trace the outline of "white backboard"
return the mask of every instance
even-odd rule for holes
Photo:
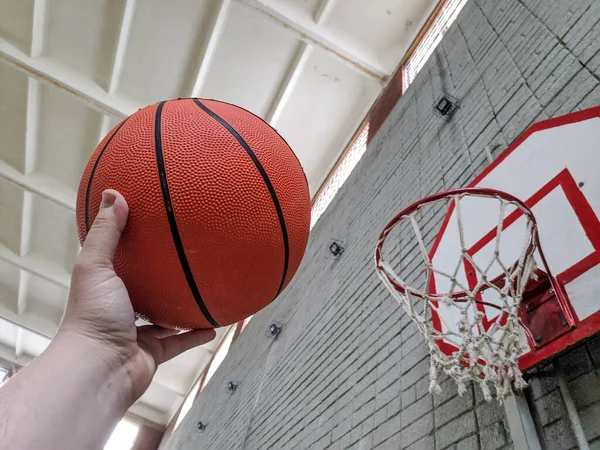
[[[550,342],[536,348],[523,335],[521,340],[526,350],[519,360],[523,370],[530,367],[600,331],[600,222],[598,218],[600,210],[600,106],[591,109],[536,123],[503,152],[469,187],[484,187],[504,191],[522,200],[533,212],[536,218],[542,247],[553,275],[564,285],[574,318],[574,323],[570,330]],[[494,200],[474,198],[461,200],[461,214],[466,246],[475,261],[488,261],[494,249],[494,239],[489,238],[498,224],[498,203]],[[434,267],[451,272],[460,256],[456,211],[451,209],[430,255]],[[519,257],[525,237],[525,220],[521,215],[503,231],[500,252],[504,262],[510,265]],[[441,306],[434,320],[438,327],[453,327],[457,322],[456,309]],[[498,317],[498,309],[485,307],[486,323],[491,323]],[[482,300],[495,304],[494,291],[484,292]],[[444,279],[436,279],[435,292],[445,292]],[[455,347],[453,342],[446,342],[439,346],[446,352],[452,352]],[[467,274],[465,269],[458,275],[466,285],[472,273]]]

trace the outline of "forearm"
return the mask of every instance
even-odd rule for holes
[[[103,191],[101,207],[87,235],[73,271],[68,303],[59,332],[46,351],[15,376],[0,389],[0,450],[26,449],[39,450],[101,449],[116,424],[135,400],[147,389],[158,365],[194,347],[211,341],[215,336],[214,330],[199,330],[178,334],[176,330],[168,330],[155,326],[135,327],[136,317],[124,283],[115,273],[112,261],[127,220],[128,208],[124,198],[115,191]]]
[[[126,390],[130,384],[125,367],[100,357],[96,349],[82,338],[74,336],[58,336],[43,354],[26,367],[0,389],[0,449],[100,449],[132,401]]]

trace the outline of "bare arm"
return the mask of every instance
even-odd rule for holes
[[[21,371],[0,389],[0,449],[101,449],[115,426],[129,407],[142,395],[149,385],[157,365],[193,347],[211,341],[215,335],[214,330],[199,330],[180,334],[154,326],[136,328],[134,312],[122,281],[115,274],[112,261],[121,233],[126,224],[128,208],[124,198],[114,191],[107,191],[103,197],[103,204],[74,267],[70,293],[66,312],[56,336],[45,352]]]

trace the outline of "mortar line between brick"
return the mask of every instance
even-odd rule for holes
[[[529,84],[526,77],[517,64],[506,44],[498,32],[494,27],[479,5],[475,2],[475,6],[477,7],[496,36],[498,42],[500,42],[514,66],[518,72],[525,85],[542,110],[544,109],[542,104],[537,96],[534,91]],[[523,4],[521,0],[517,0],[526,10],[530,12],[533,17],[544,26],[548,28],[538,17],[531,13],[531,11]],[[511,118],[515,116],[513,115]],[[468,42],[467,47],[468,49]]]
[[[418,176],[417,183],[420,196],[421,194],[421,171],[422,161],[421,154],[423,150],[421,139],[419,121],[419,102],[416,100],[415,105],[416,114],[415,112],[415,126],[417,130],[416,135],[417,147],[418,145],[417,154]],[[430,74],[428,71],[427,83],[431,84]],[[421,86],[421,91],[423,90],[423,86]]]
[[[247,426],[242,445],[242,449],[245,449],[251,432],[254,415],[259,402],[262,389],[266,380],[266,375],[268,370],[269,364],[273,350],[275,341],[272,341],[270,345],[269,353],[267,357],[261,378],[261,381],[257,391],[255,401],[252,407],[250,415],[250,419]]]
[[[469,56],[477,72],[479,81],[478,82],[482,85],[492,116],[479,133],[472,138],[473,143],[478,137],[484,133],[487,126],[494,121],[500,131],[502,128],[499,124],[487,90],[482,80],[483,80],[481,73],[473,57],[467,41],[458,23],[457,22],[457,27],[464,39]],[[459,120],[459,124],[464,143],[464,151],[466,152],[470,165],[473,165],[473,160],[470,154],[469,147],[467,143],[466,135],[463,122]],[[453,89],[455,89],[449,64],[443,46],[439,45],[439,49],[443,58],[445,59],[448,70],[449,81],[452,85]],[[447,184],[445,174],[441,177],[442,183],[442,188],[445,190],[451,188]],[[436,134],[435,139],[437,137],[439,149],[443,148],[440,138],[440,129]],[[472,85],[463,96],[467,95],[471,91],[475,85]],[[477,175],[473,171],[473,176]],[[459,116],[461,113],[459,110],[458,112]]]
[[[591,3],[583,14],[580,17],[573,25],[565,34],[563,37],[567,35],[570,30],[574,29],[586,14],[591,7]],[[596,25],[600,24],[600,19],[599,19],[591,26],[589,31],[592,31],[596,26]],[[566,47],[566,45],[562,39],[560,39],[562,45],[563,43]],[[593,55],[588,61],[592,59],[595,55]],[[575,56],[574,53],[573,56]]]
[[[489,94],[488,90],[485,85],[483,81],[483,77],[478,65],[475,61],[467,39],[465,34],[462,29],[459,23],[457,21],[456,26],[465,42],[466,49],[469,57],[474,66],[478,76],[478,82],[482,85],[488,105],[492,114],[492,118],[488,124],[486,124],[486,128],[492,121],[495,121],[498,128],[500,131],[502,128],[499,124],[496,113],[492,104]],[[471,165],[473,161],[470,157],[470,153],[468,149],[466,135],[464,131],[464,125],[461,121],[461,129],[465,143],[467,147],[467,152],[469,155]],[[478,135],[474,137],[473,142],[484,132],[485,128]],[[477,4],[475,2],[475,5],[481,12],[484,17],[485,16]],[[522,78],[524,76],[521,74]],[[487,22],[487,16],[486,19]]]
[[[325,389],[322,389],[312,396],[310,400],[314,400],[315,396],[317,395]],[[296,399],[300,397],[300,394],[298,394],[289,401],[288,400],[288,404],[290,401],[292,402]],[[283,425],[290,425],[290,420],[289,420]],[[297,423],[291,424],[291,428],[292,427],[300,422],[295,422]],[[261,423],[261,426],[267,419],[266,417]],[[278,439],[278,440],[281,439],[281,435]],[[330,396],[334,394],[332,393],[331,393]],[[271,406],[275,406],[277,405],[273,405]],[[309,422],[312,423],[312,422],[313,421]]]
[[[456,89],[455,84],[453,81],[449,63],[446,53],[443,47],[441,41],[437,47],[440,51],[441,54],[445,61],[446,65],[448,69],[448,77],[449,81],[452,85],[452,89]],[[438,146],[441,150],[443,148],[441,144],[440,131],[438,130],[435,137],[438,142]],[[441,180],[442,178],[442,187],[444,190],[448,189],[445,178],[442,174]],[[492,114],[494,114],[493,109],[492,110]],[[487,91],[486,94],[487,97]]]
[[[355,321],[360,319],[360,312],[358,311],[352,314],[353,315],[347,318],[347,323],[334,330],[343,334],[345,330],[351,329]],[[287,360],[290,364],[284,366],[279,370],[275,373],[280,373],[284,369],[286,369],[294,364],[297,364],[306,360],[293,360],[289,359],[291,360]],[[317,358],[327,354],[327,350],[322,348],[319,353],[311,355],[310,359],[313,360]],[[366,292],[366,296],[369,296],[373,294],[373,292],[377,290],[377,285],[369,290],[371,291]],[[313,344],[313,340],[303,347],[308,348]],[[321,335],[315,336],[314,342],[318,342]],[[333,349],[336,350],[345,343],[340,342],[338,346]],[[296,349],[297,345],[289,349],[290,352]],[[334,320],[334,317],[324,326],[327,327],[330,322]],[[374,308],[372,312],[373,314],[375,312],[376,308]],[[367,318],[372,315],[370,313]],[[301,342],[301,339],[296,340]],[[348,322],[352,319],[351,323]],[[365,319],[363,316],[363,320]]]
[[[462,150],[466,155],[468,159],[470,167],[473,162],[469,151],[468,151],[466,135],[464,129],[464,125],[462,121],[462,116],[458,110],[457,112],[459,113],[454,115],[455,120],[457,120],[458,125],[459,125],[464,145]],[[478,70],[471,55],[471,52],[467,44],[467,51],[473,63],[476,68],[478,74],[478,78],[481,79],[481,75]],[[463,37],[464,40],[464,34],[460,28],[459,24],[456,23],[457,28]],[[429,67],[429,78],[431,81],[431,70]],[[421,164],[419,164],[419,169],[421,169]],[[464,43],[467,43],[466,38]],[[487,96],[487,90],[486,92],[486,98]],[[421,160],[418,161],[421,163]],[[452,120],[451,118],[448,120]],[[485,85],[484,90],[485,92]]]
[[[315,336],[309,341],[299,339],[293,340],[293,346],[287,350],[291,352],[297,349],[299,345],[304,345],[304,347],[308,347],[319,340],[319,336]],[[328,302],[325,310],[321,310],[321,315],[328,313],[332,308],[336,309],[336,302],[346,291],[345,289],[340,291],[337,296],[331,298],[331,302]],[[367,288],[356,296],[352,296],[350,304],[353,304],[356,300],[357,302],[363,293],[368,297],[377,289],[377,285],[369,289]],[[325,326],[328,326],[333,321],[335,321],[335,317],[331,317]],[[364,265],[358,272],[364,272],[364,270],[370,262]],[[288,363],[294,363],[299,361],[289,359]],[[290,316],[291,319],[295,313],[292,313]],[[285,364],[282,369],[288,367]],[[348,329],[347,325],[344,329]]]
[[[580,16],[573,24],[570,28],[566,30],[562,36],[557,36],[562,42],[562,38],[566,37],[569,32],[577,26],[582,17],[584,17],[588,11],[591,7],[592,3],[590,3],[590,4],[586,9]],[[517,0],[521,3],[522,3],[521,0]],[[541,22],[540,18],[537,19]]]
[[[578,61],[583,68],[587,71],[596,79],[600,82],[600,77],[588,68],[587,64],[580,59],[566,44],[563,39],[571,29],[573,29],[585,14],[591,7],[591,3],[590,5],[573,25],[573,26],[566,31],[563,36],[556,35],[551,28],[547,26],[545,22],[539,17],[521,0],[516,1],[524,7],[536,20],[543,25],[548,32],[556,37],[557,41],[572,57]],[[568,80],[565,86],[569,84],[572,80],[580,72],[577,72],[572,78]],[[548,104],[562,91],[561,89],[548,103]],[[591,27],[593,28],[600,20],[599,20]],[[494,30],[499,39],[498,33]],[[503,41],[501,41],[504,46]]]
[[[355,300],[352,301],[352,305],[355,301],[359,301],[362,296],[368,297],[372,295],[378,288],[377,286],[372,286],[365,289],[358,295],[356,295]],[[318,337],[316,337],[307,344],[303,347],[307,347],[314,342],[312,341],[318,342]],[[356,313],[353,313],[350,317],[346,318],[349,320],[355,320]],[[300,343],[296,342],[296,345],[288,350],[295,350]],[[324,326],[327,327],[330,322],[336,319],[332,317],[329,322]],[[348,328],[348,324],[345,324],[344,330]],[[335,308],[335,304],[330,306]],[[298,362],[296,361],[288,360],[291,362]],[[301,339],[297,341],[302,341]],[[329,311],[329,307],[327,311]]]
[[[579,61],[592,77],[596,79],[596,80],[600,82],[600,76],[588,68],[587,63],[583,63],[580,59]],[[600,48],[590,59],[590,61],[598,55],[600,54]]]

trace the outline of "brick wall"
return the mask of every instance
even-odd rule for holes
[[[487,165],[486,148],[495,156],[534,121],[600,104],[600,0],[470,0],[435,52],[370,142],[368,151],[313,230],[303,264],[291,285],[278,300],[252,319],[165,448],[170,449],[288,449],[372,449],[492,449],[513,447],[503,407],[497,402],[484,402],[478,388],[471,386],[464,397],[458,396],[453,381],[443,381],[443,394],[434,397],[428,393],[428,352],[408,317],[389,296],[375,275],[372,254],[378,232],[399,208],[430,193],[466,184]],[[548,448],[569,448],[575,446],[553,366],[533,376],[528,394],[542,444]],[[559,360],[566,368],[571,360],[577,370],[568,370],[567,380],[589,441],[600,437],[600,382],[594,368],[598,363],[598,343],[589,343]],[[432,105],[443,89],[460,100],[461,107],[449,122],[443,121],[432,113]],[[338,260],[331,257],[327,249],[332,239],[342,242],[346,250]],[[270,338],[265,330],[273,320],[284,328],[277,339]],[[228,393],[225,386],[230,379],[239,385],[234,394]],[[202,432],[196,428],[198,420],[207,425]],[[434,225],[426,238],[431,239],[436,231]]]
[[[600,337],[596,337],[573,350],[536,370],[529,382],[531,388],[526,392],[542,445],[549,450],[557,450],[578,448],[576,440],[570,424],[563,398],[564,394],[559,387],[559,376],[565,381],[567,394],[571,399],[575,407],[585,435],[586,440],[592,444],[589,448],[600,448]]]

